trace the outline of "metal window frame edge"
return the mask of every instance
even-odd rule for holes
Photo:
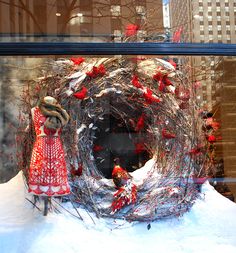
[[[60,42],[0,42],[0,56],[16,56],[51,55],[181,55],[202,56],[206,55],[225,56],[236,56],[236,44],[212,43],[144,43],[132,42],[120,43],[116,43],[92,42],[88,43]]]

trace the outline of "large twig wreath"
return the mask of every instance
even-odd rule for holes
[[[176,64],[172,61],[168,62],[157,58],[122,58],[118,56],[109,58],[71,58],[70,60],[60,59],[56,61],[51,61],[46,64],[47,73],[40,81],[36,80],[29,83],[30,91],[24,93],[24,108],[27,113],[33,103],[41,96],[50,95],[57,98],[70,115],[70,121],[63,134],[63,140],[66,151],[72,191],[71,200],[78,205],[82,205],[90,211],[95,212],[98,217],[122,218],[127,220],[148,221],[171,216],[178,216],[189,210],[199,194],[199,188],[194,179],[203,176],[209,166],[209,156],[206,156],[205,147],[201,145],[205,141],[202,131],[202,121],[198,115],[194,87],[188,79],[181,71],[176,69]],[[148,152],[150,159],[146,165],[131,173],[134,181],[137,186],[137,198],[135,203],[130,204],[113,213],[111,206],[116,189],[112,180],[106,178],[97,166],[101,161],[96,153],[102,151],[96,144],[97,132],[105,130],[99,128],[100,124],[107,116],[115,118],[131,132],[135,134],[130,137],[134,143],[137,153]],[[29,158],[23,165],[26,177]],[[23,149],[25,153],[30,152],[26,144]],[[27,134],[27,139],[32,138],[32,134]]]

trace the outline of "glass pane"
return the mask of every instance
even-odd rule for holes
[[[94,176],[99,178],[100,172],[107,178],[111,178],[114,159],[118,156],[126,168],[131,172],[143,166],[153,156],[150,139],[150,132],[141,132],[146,123],[152,126],[151,131],[157,131],[160,139],[160,133],[170,139],[166,144],[165,151],[161,139],[158,140],[163,153],[159,150],[159,159],[170,149],[176,151],[171,140],[178,134],[182,135],[184,130],[179,124],[176,130],[176,115],[188,119],[191,127],[187,124],[186,136],[193,138],[199,130],[201,142],[207,145],[207,154],[208,168],[203,176],[207,175],[211,177],[210,181],[219,192],[231,199],[236,196],[236,159],[235,155],[236,145],[236,121],[235,117],[236,99],[235,73],[236,57],[181,57],[111,56],[107,58],[81,57],[80,56],[60,58],[53,56],[46,57],[9,57],[1,58],[0,100],[1,104],[0,110],[0,168],[1,182],[5,182],[14,176],[22,167],[26,168],[30,160],[30,152],[27,148],[32,149],[32,144],[24,143],[21,137],[28,133],[31,111],[31,107],[35,106],[40,97],[48,95],[56,97],[73,116],[74,123],[64,131],[73,148],[67,147],[68,166],[73,170],[72,157],[79,151],[77,145],[79,140],[76,136],[87,129],[92,131],[90,140],[93,144],[92,155],[89,159],[92,166],[97,167],[99,174],[94,168]],[[195,156],[203,153],[199,139],[188,152],[193,152]],[[134,94],[129,96],[129,101],[119,99],[128,86],[128,91],[134,89]],[[168,114],[160,105],[162,101],[172,99]],[[195,117],[205,122],[203,125],[194,125]],[[138,100],[143,102],[142,107],[134,109]],[[171,131],[167,133],[159,129],[163,125]],[[95,102],[100,97],[105,99],[100,102]],[[93,93],[93,98],[88,96]],[[85,103],[88,108],[86,112]]]
[[[221,1],[219,0],[210,0],[206,1],[202,0],[191,0],[193,1],[185,0],[165,0],[166,8],[169,8],[170,12],[170,22],[172,37],[173,42],[211,43],[236,43],[235,28],[235,20],[236,4],[234,0]]]
[[[236,4],[234,0],[225,1],[173,0],[131,0],[105,0],[101,1],[89,0],[84,1],[74,0],[45,0],[41,1],[33,0],[6,0],[0,2],[0,8],[1,18],[0,27],[1,41],[29,41],[34,42],[38,41],[77,42],[126,42],[130,41],[149,42],[173,42],[178,43],[182,42],[201,43],[235,43],[236,38],[235,33],[235,20]]]
[[[163,23],[162,0],[142,1],[113,0],[109,1],[105,0],[101,1],[88,0],[84,1],[74,0],[45,0],[41,1],[35,0],[30,1],[26,0],[13,0],[0,1],[1,22],[0,31],[2,41],[45,41],[94,42],[109,42],[136,41],[142,42],[147,40],[156,41],[165,41],[169,39],[165,33]]]

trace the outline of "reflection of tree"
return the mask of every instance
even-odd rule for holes
[[[0,182],[4,182],[14,176],[18,172],[20,167],[27,157],[25,157],[21,160],[19,157],[22,151],[22,147],[25,143],[23,142],[25,134],[29,134],[29,132],[25,132],[25,128],[29,121],[29,116],[26,112],[30,112],[31,104],[35,103],[34,97],[29,101],[27,101],[29,108],[18,107],[22,104],[22,100],[25,99],[24,93],[28,92],[29,88],[28,86],[31,85],[33,90],[37,87],[33,86],[35,79],[42,73],[38,71],[39,65],[42,71],[46,70],[42,65],[45,59],[39,58],[24,58],[10,58],[8,59],[4,58],[0,60],[0,72],[1,76],[0,83]],[[38,96],[37,91],[35,96]]]
[[[43,31],[40,26],[37,20],[34,15],[34,12],[33,14],[31,10],[30,12],[30,10],[22,0],[19,0],[19,4],[16,4],[11,1],[9,2],[3,1],[5,0],[0,0],[0,3],[7,5],[16,7],[23,10],[24,11],[28,14],[33,21],[33,22],[37,27],[40,32],[43,33]],[[14,17],[11,17],[11,22],[15,23],[15,21]]]
[[[78,0],[72,0],[70,4],[68,6],[68,2],[70,1],[63,1],[65,10],[66,10],[65,13],[64,22],[61,30],[60,33],[65,34],[66,32],[67,27],[70,20],[71,19],[72,11],[76,8],[75,5],[77,1]]]
[[[50,18],[58,12],[59,14],[56,21],[54,29],[55,33],[62,34],[67,34],[73,22],[78,26],[78,30],[74,33],[79,34],[82,26],[91,25],[95,30],[88,31],[91,35],[94,33],[100,33],[96,31],[98,27],[105,29],[106,33],[113,33],[113,30],[119,30],[124,31],[125,26],[128,24],[136,24],[140,26],[140,29],[147,31],[149,34],[154,33],[163,32],[162,7],[162,1],[156,0],[137,1],[129,0],[111,1],[105,0],[101,1],[91,0],[82,1],[74,0],[40,1],[32,1],[31,4],[34,8],[30,8],[29,3],[24,0],[10,1],[0,0],[0,2],[3,6],[6,5],[18,11],[12,11],[11,21],[14,28],[17,22],[17,15],[23,12],[26,14],[25,22],[30,19],[32,24],[34,25],[34,33],[38,32],[41,34],[47,34],[47,23],[49,18]],[[109,25],[113,24],[113,29],[109,30]],[[118,6],[118,11],[112,9]],[[78,12],[82,14],[82,16],[77,16]]]
[[[61,34],[65,32],[66,26],[72,20],[76,20],[77,18],[79,22],[81,18],[86,19],[90,19],[92,23],[97,25],[106,26],[108,21],[116,24],[115,25],[117,30],[123,30],[127,24],[131,23],[139,25],[141,29],[148,31],[149,33],[154,32],[163,32],[162,7],[162,2],[154,0],[140,1],[139,5],[136,1],[127,0],[125,1],[117,1],[117,4],[112,5],[110,0],[98,1],[89,1],[81,2],[73,6],[73,2],[67,10],[67,15],[65,20],[64,18],[64,30],[61,30]],[[81,12],[84,16],[79,18],[76,14]],[[150,6],[155,7],[150,9]],[[118,10],[114,8],[119,7]]]
[[[1,93],[0,100],[0,119],[1,123],[0,146],[0,159],[2,164],[0,168],[1,172],[0,181],[5,181],[9,179],[16,170],[15,159],[13,155],[15,147],[15,136],[14,132],[16,128],[15,128],[17,123],[13,115],[11,107],[12,101],[15,101],[14,94],[14,90],[8,81],[9,70],[1,65],[0,72],[5,73],[0,75],[5,77],[0,84]],[[2,169],[4,164],[4,170]]]

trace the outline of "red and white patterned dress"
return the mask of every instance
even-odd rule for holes
[[[46,118],[40,111],[38,107],[34,107],[32,110],[32,114],[36,136],[36,141],[35,141],[32,153],[30,165],[29,182],[29,192],[30,192],[36,195],[53,196],[57,196],[66,195],[70,193],[70,188],[68,182],[67,172],[66,165],[65,156],[62,144],[60,139],[60,135],[61,129],[55,130],[46,128],[44,125]]]

